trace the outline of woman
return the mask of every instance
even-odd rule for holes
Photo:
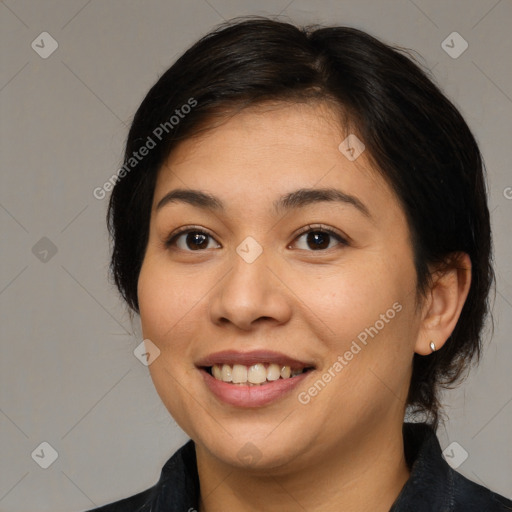
[[[161,400],[191,440],[168,460],[155,487],[97,510],[108,511],[394,511],[500,511],[512,508],[512,502],[461,476],[444,461],[435,433],[439,420],[439,390],[454,383],[480,351],[482,326],[488,311],[487,295],[493,280],[489,216],[481,157],[473,135],[455,107],[408,57],[359,30],[341,27],[303,29],[261,17],[226,24],[197,42],[155,83],[136,113],[127,141],[125,159],[110,199],[108,221],[114,243],[111,266],[116,285],[131,310],[140,315],[150,373]],[[406,414],[415,416],[415,423],[403,422]]]

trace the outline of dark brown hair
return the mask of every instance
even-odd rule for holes
[[[331,104],[333,111],[344,112],[343,127],[349,122],[366,146],[366,151],[396,194],[405,212],[412,237],[419,295],[423,297],[431,282],[429,264],[457,265],[452,256],[464,252],[470,256],[472,264],[472,284],[459,320],[450,338],[440,350],[428,356],[415,355],[407,405],[410,411],[424,413],[426,420],[437,428],[439,417],[439,389],[455,383],[474,360],[480,357],[482,328],[489,309],[488,296],[494,277],[491,261],[491,234],[482,159],[475,139],[460,113],[419,66],[405,51],[389,46],[360,30],[347,27],[297,27],[289,23],[258,17],[247,17],[227,22],[198,41],[168,69],[151,89],[136,112],[127,140],[123,169],[110,197],[107,221],[113,244],[110,270],[116,285],[131,311],[138,313],[137,283],[148,239],[151,208],[157,172],[178,142],[192,136],[221,110],[227,112],[268,101],[298,102],[323,101]],[[143,158],[134,160],[134,154],[151,145]]]

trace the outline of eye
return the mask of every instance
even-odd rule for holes
[[[203,230],[198,228],[184,227],[177,232],[172,234],[165,242],[165,246],[169,248],[175,246],[184,251],[196,251],[211,248],[208,242],[214,240],[210,234]],[[303,230],[296,238],[297,241],[305,235],[307,235],[305,242],[309,248],[313,247],[313,251],[320,251],[332,248],[330,243],[333,237],[341,245],[348,245],[348,242],[338,233],[331,229],[325,228],[321,226],[314,226],[308,225]],[[216,247],[221,247],[218,243]],[[187,237],[183,238],[184,234]]]
[[[332,248],[330,245],[332,238],[336,239],[340,245],[348,245],[348,242],[338,233],[331,229],[325,228],[321,226],[315,226],[307,225],[295,240],[298,240],[307,234],[305,241],[307,247],[313,247],[313,251],[325,250]]]
[[[200,250],[208,248],[208,238],[213,239],[208,233],[200,229],[196,228],[186,227],[173,234],[165,241],[165,246],[169,248],[175,245],[180,249],[186,251],[190,249],[194,251]],[[183,235],[187,235],[184,239]],[[184,240],[182,243],[180,239]]]

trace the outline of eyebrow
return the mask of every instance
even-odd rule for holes
[[[334,188],[302,188],[286,194],[273,203],[274,212],[277,214],[281,212],[303,207],[320,202],[335,202],[353,206],[366,217],[372,218],[368,208],[356,197]],[[187,189],[175,189],[166,194],[158,203],[155,209],[157,212],[166,205],[179,202],[186,203],[199,208],[221,212],[225,212],[225,207],[222,201],[217,197],[208,193],[197,190]]]

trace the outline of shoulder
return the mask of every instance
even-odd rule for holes
[[[410,476],[393,506],[390,512],[502,512],[512,512],[512,501],[467,478],[450,466],[443,455],[435,432],[428,424],[417,424],[405,423],[403,428],[405,455],[410,471]]]
[[[452,502],[454,512],[479,512],[483,511],[490,512],[501,512],[512,511],[512,501],[494,492],[489,489],[470,480],[454,470],[451,471],[453,486]]]
[[[158,512],[162,511],[169,512],[193,509],[197,502],[199,487],[195,454],[195,447],[193,441],[188,441],[166,462],[162,469],[159,481],[150,488],[126,498],[86,511],[87,512]]]
[[[150,504],[153,495],[156,488],[156,485],[151,488],[134,495],[97,508],[86,511],[89,512],[142,512],[150,509],[145,506]]]

